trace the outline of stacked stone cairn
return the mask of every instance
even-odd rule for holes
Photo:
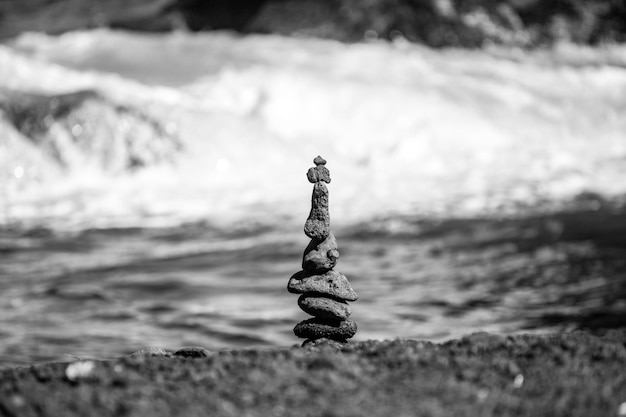
[[[346,301],[356,301],[358,297],[345,275],[334,270],[339,254],[335,237],[330,231],[329,202],[329,191],[325,184],[331,182],[329,170],[325,167],[326,162],[320,155],[313,160],[316,166],[307,170],[308,181],[314,184],[313,188],[311,210],[303,230],[311,240],[304,252],[302,264],[303,270],[298,272],[291,277],[288,284],[288,292],[299,294],[298,304],[301,310],[315,317],[298,323],[293,330],[296,336],[307,339],[305,343],[324,338],[343,343],[355,335],[357,328],[356,323],[348,319],[352,311]]]

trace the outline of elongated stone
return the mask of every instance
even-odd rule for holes
[[[305,234],[312,239],[323,240],[327,237],[330,232],[329,198],[329,193],[326,185],[322,182],[318,182],[314,184],[313,189],[310,214],[305,224],[304,229]]]
[[[312,318],[298,323],[294,328],[294,334],[298,337],[313,340],[324,338],[339,341],[344,341],[354,336],[357,330],[357,326],[356,323],[350,320],[341,321],[337,320],[316,318]]]
[[[298,304],[302,310],[311,315],[316,317],[340,320],[345,320],[351,315],[351,309],[345,301],[339,301],[312,293],[308,293],[300,296],[298,300]]]
[[[305,250],[303,256],[302,268],[307,271],[322,272],[328,271],[336,265],[339,254],[335,237],[331,232],[325,240],[321,241],[313,239],[309,244]]]
[[[352,288],[347,278],[342,274],[334,270],[330,270],[325,273],[318,274],[307,271],[301,271],[295,274],[290,279],[287,286],[288,292],[300,294],[312,292],[333,297],[340,300],[349,301],[355,301],[359,298],[356,293]]]

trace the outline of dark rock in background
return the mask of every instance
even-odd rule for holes
[[[210,1],[188,0],[178,0],[172,5],[172,9],[180,12],[184,18],[187,26],[191,30],[195,31],[204,30],[229,29],[240,31],[247,31],[249,25],[267,1],[263,0],[216,0]]]
[[[107,172],[119,172],[130,171],[158,163],[171,161],[181,147],[178,138],[158,121],[138,110],[127,106],[120,106],[95,91],[82,91],[51,96],[26,93],[0,89],[0,115],[27,139],[63,169],[81,168],[85,165],[85,161]]]
[[[52,34],[56,34],[77,29],[103,27],[121,28],[145,31],[168,31],[179,27],[184,20],[174,0],[110,0],[106,2],[100,2],[96,0],[5,0],[0,3],[0,38],[6,38],[15,36],[24,31],[40,31]]]
[[[550,44],[559,41],[569,41],[585,44],[595,44],[603,42],[622,42],[626,40],[626,3],[620,0],[600,1],[594,0],[395,0],[221,0],[208,2],[199,0],[112,0],[104,3],[93,0],[4,0],[0,5],[0,39],[13,37],[24,31],[40,31],[58,33],[82,28],[107,27],[146,31],[166,31],[184,28],[194,31],[204,30],[227,29],[245,33],[274,33],[288,35],[314,36],[351,42],[377,38],[391,40],[399,37],[436,47],[454,46],[477,47],[490,43],[528,47]]]

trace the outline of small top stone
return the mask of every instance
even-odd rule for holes
[[[323,165],[325,165],[327,161],[320,156],[318,155],[313,161],[316,166]]]

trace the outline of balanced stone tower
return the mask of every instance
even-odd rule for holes
[[[311,240],[304,252],[302,264],[303,270],[298,272],[291,277],[288,284],[288,292],[301,294],[297,302],[301,309],[314,317],[297,324],[293,330],[296,336],[312,341],[323,338],[344,342],[355,335],[357,328],[356,323],[348,319],[352,311],[346,301],[356,301],[358,297],[345,275],[334,270],[339,254],[335,237],[330,231],[329,202],[329,193],[325,183],[331,182],[329,170],[325,167],[326,161],[320,155],[313,160],[316,166],[309,169],[307,175],[308,181],[314,184],[312,196],[311,210],[303,230]]]

